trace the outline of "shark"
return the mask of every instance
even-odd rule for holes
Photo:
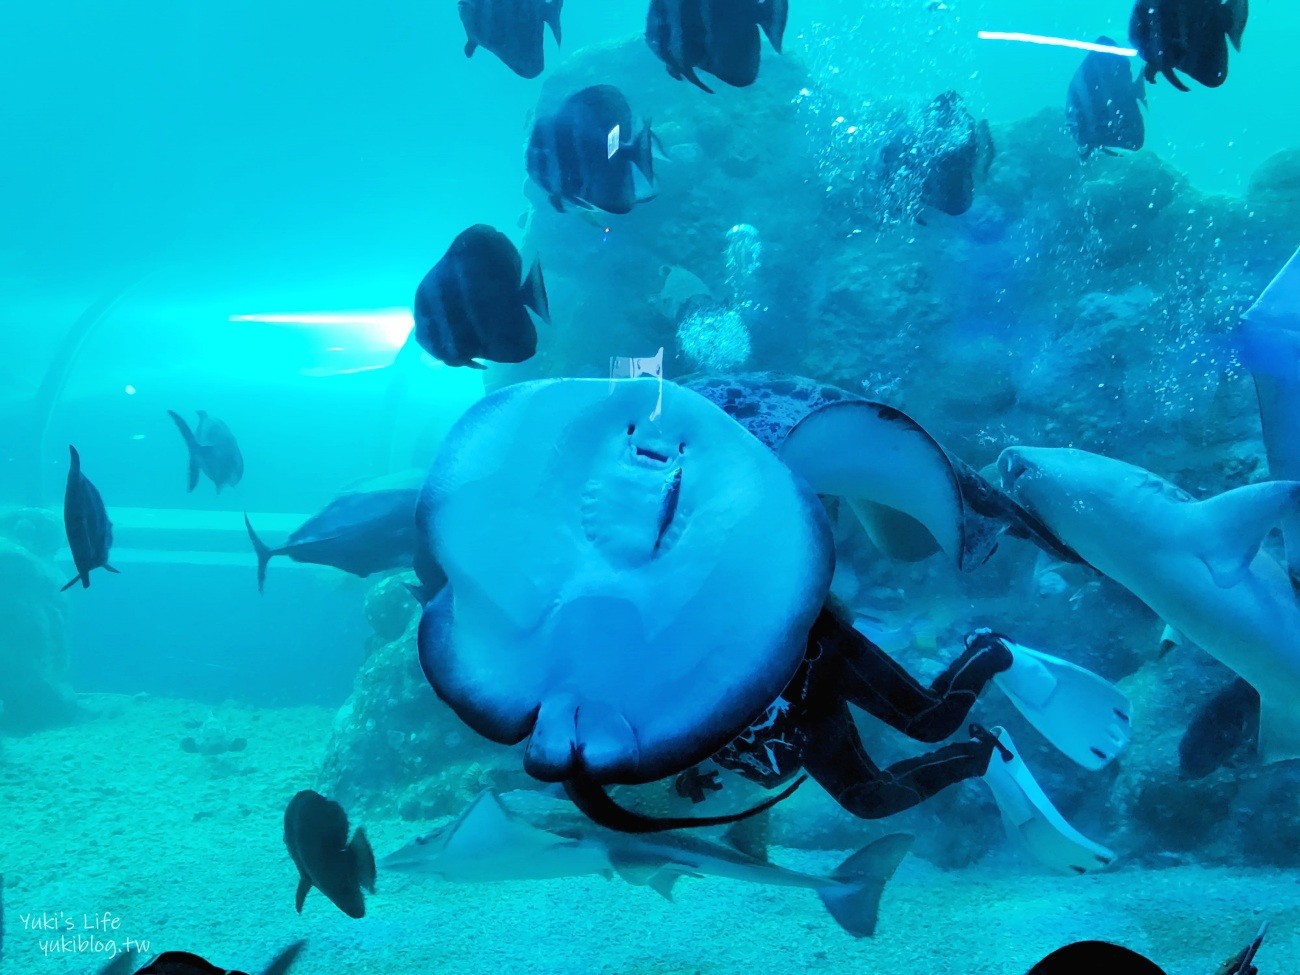
[[[646,886],[671,901],[675,883],[682,877],[721,877],[744,882],[814,890],[838,926],[855,938],[871,937],[876,930],[879,906],[885,886],[911,848],[914,837],[900,833],[883,836],[849,856],[827,876],[810,875],[773,864],[767,859],[765,845],[755,834],[752,820],[732,826],[723,843],[686,833],[632,834],[600,827],[575,814],[545,825],[511,812],[497,793],[487,789],[447,826],[418,837],[380,860],[381,869],[458,883],[542,880],[591,875],[616,876],[634,885]]]
[[[1268,481],[1240,487],[1200,501],[1170,482],[1134,464],[1073,448],[1014,447],[1004,450],[997,461],[1005,489],[1093,567],[1134,594],[1174,630],[1230,668],[1260,692],[1259,753],[1264,763],[1300,758],[1300,608],[1286,567],[1261,548],[1267,533],[1300,511],[1300,481]]]

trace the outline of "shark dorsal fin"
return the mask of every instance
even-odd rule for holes
[[[641,855],[624,851],[615,852],[611,851],[610,862],[614,870],[623,881],[635,886],[652,886],[652,879],[670,862],[667,857],[657,854]]]
[[[735,823],[726,830],[723,839],[729,846],[741,853],[763,863],[768,863],[769,819],[768,815],[764,814]]]
[[[1244,313],[1243,318],[1254,324],[1278,325],[1292,329],[1296,328],[1297,310],[1300,306],[1300,249],[1299,248],[1283,268],[1264,290],[1256,302]]]
[[[1204,533],[1200,555],[1218,586],[1225,588],[1233,587],[1246,576],[1268,532],[1300,510],[1300,482],[1286,481],[1270,481],[1234,489],[1199,503],[1202,522],[1197,528]]]
[[[443,832],[443,847],[449,846],[459,838],[463,839],[485,835],[498,835],[511,826],[514,818],[505,807],[500,798],[492,789],[485,789]]]

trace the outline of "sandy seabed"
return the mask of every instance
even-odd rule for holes
[[[109,942],[148,941],[151,950],[194,949],[216,963],[256,973],[279,949],[299,938],[309,939],[293,975],[542,973],[562,975],[750,975],[763,972],[915,973],[922,975],[1020,975],[1054,947],[1085,937],[1117,941],[1151,955],[1173,975],[1209,975],[1268,918],[1273,926],[1257,961],[1262,975],[1292,975],[1300,964],[1300,871],[1177,867],[1156,871],[1123,870],[1080,878],[1043,875],[1009,851],[993,855],[976,868],[949,873],[909,856],[884,895],[876,937],[858,942],[837,929],[811,891],[760,887],[718,879],[682,880],[671,903],[648,890],[596,877],[533,883],[452,885],[381,873],[364,920],[349,919],[315,891],[299,916],[292,905],[297,876],[281,840],[283,809],[294,792],[312,784],[334,714],[326,709],[216,709],[233,735],[247,738],[247,750],[210,757],[184,752],[179,744],[213,709],[181,700],[92,696],[85,699],[94,716],[77,726],[4,742],[0,757],[0,868],[4,875],[4,971],[28,975],[97,973],[108,959]],[[363,823],[380,857],[421,831],[420,824],[382,820]],[[831,871],[843,854],[774,849],[773,861],[811,872]],[[52,919],[60,930],[37,929],[36,918]]]

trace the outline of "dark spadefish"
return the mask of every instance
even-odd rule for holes
[[[611,85],[596,85],[569,96],[553,114],[538,118],[530,136],[525,162],[530,178],[547,193],[550,204],[561,213],[567,203],[586,209],[594,208],[621,215],[655,195],[653,164],[654,137],[647,122],[634,135],[632,111],[623,93]]]
[[[64,509],[65,530],[77,574],[62,587],[64,591],[80,581],[83,588],[89,588],[91,571],[99,567],[115,574],[118,570],[109,564],[108,559],[113,540],[113,530],[100,494],[92,482],[82,474],[79,455],[75,447],[70,445],[70,467],[65,490]]]
[[[957,92],[949,91],[936,96],[915,118],[905,122],[883,146],[879,155],[878,173],[886,188],[886,197],[903,211],[917,215],[917,206],[928,206],[953,216],[965,214],[973,204],[976,175],[987,175],[995,150],[987,121],[976,121]]]
[[[351,918],[362,918],[365,914],[364,889],[374,893],[376,872],[374,856],[363,828],[358,828],[350,841],[348,817],[341,805],[311,790],[302,790],[291,799],[286,809],[284,821],[284,842],[300,876],[295,898],[296,909],[301,914],[308,891],[315,887]]]
[[[492,227],[480,224],[464,230],[419,284],[414,300],[415,338],[422,349],[448,365],[486,368],[475,359],[506,363],[524,362],[536,353],[537,333],[528,309],[549,324],[549,310],[540,261],[535,261],[521,285],[522,258],[510,239]]]
[[[1251,742],[1259,726],[1261,702],[1259,693],[1247,682],[1239,677],[1235,677],[1195,712],[1179,744],[1179,771],[1182,778],[1192,780],[1204,778],[1228,763]]]
[[[1097,940],[1089,940],[1069,944],[1053,952],[1033,967],[1026,975],[1072,975],[1076,972],[1104,972],[1108,975],[1166,975],[1166,971],[1146,957],[1132,950],[1113,943]],[[1268,931],[1270,924],[1265,921],[1249,944],[1229,958],[1212,975],[1258,975],[1259,971],[1253,961]]]
[[[761,56],[761,32],[767,35],[774,49],[780,54],[788,13],[788,0],[652,0],[647,15],[646,42],[674,79],[686,79],[705,92],[713,92],[695,73],[701,69],[733,87],[747,87],[757,80]]]
[[[168,951],[157,956],[143,968],[135,971],[135,975],[247,975],[242,970],[219,968],[197,954],[183,951]],[[287,975],[307,942],[301,939],[279,953],[266,968],[260,970],[260,975]],[[129,957],[134,957],[134,951],[121,955],[99,975],[122,975],[135,969]]]
[[[373,480],[345,492],[292,532],[284,544],[276,548],[266,545],[256,533],[246,513],[245,524],[257,557],[258,590],[263,591],[269,559],[282,554],[295,561],[333,567],[363,578],[381,570],[414,568],[417,542],[415,518],[421,472],[413,471]],[[424,566],[423,579],[437,577],[436,564]]]
[[[458,0],[459,15],[466,32],[465,56],[470,58],[479,46],[494,54],[516,74],[529,79],[537,77],[544,70],[543,25],[550,26],[557,44],[561,42],[561,9],[563,0]]]
[[[1114,156],[1116,148],[1137,151],[1144,145],[1145,125],[1139,102],[1145,103],[1145,84],[1141,73],[1135,78],[1130,73],[1127,57],[1094,52],[1087,55],[1073,77],[1068,89],[1066,104],[1067,125],[1084,159],[1097,151]],[[1098,44],[1116,46],[1114,41],[1104,36],[1097,39]]]
[[[1152,83],[1162,74],[1179,91],[1191,90],[1174,72],[1179,71],[1206,87],[1217,88],[1227,80],[1229,55],[1228,42],[1239,51],[1248,16],[1248,0],[1138,0],[1130,17],[1129,38],[1145,63],[1144,78]]]
[[[223,486],[236,486],[242,478],[244,471],[244,461],[236,439],[225,423],[201,410],[197,411],[198,423],[193,431],[183,418],[170,409],[167,414],[172,418],[186,445],[188,452],[188,491],[193,491],[197,485],[200,473],[206,475],[212,482],[219,494]]]
[[[1076,972],[1105,972],[1109,975],[1166,975],[1165,971],[1148,959],[1132,950],[1109,942],[1091,940],[1078,942],[1065,946],[1053,952],[1029,970],[1028,975],[1072,975]]]

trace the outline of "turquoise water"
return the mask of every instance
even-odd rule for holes
[[[550,790],[526,771],[525,747],[493,744],[440,700],[417,666],[419,606],[410,555],[365,576],[277,556],[260,595],[244,517],[275,545],[357,482],[446,469],[448,441],[496,458],[457,421],[482,397],[536,379],[609,379],[614,357],[653,359],[668,382],[760,370],[798,375],[901,409],[971,476],[996,484],[1005,447],[1076,447],[1139,465],[1201,499],[1287,476],[1285,400],[1278,426],[1264,428],[1250,363],[1242,363],[1240,317],[1300,245],[1300,135],[1289,73],[1300,46],[1300,10],[1258,0],[1222,88],[1176,92],[1164,79],[1147,88],[1146,143],[1139,152],[1082,160],[1063,128],[1066,92],[1083,53],[1058,46],[980,39],[980,30],[1127,43],[1128,4],[1075,0],[792,0],[782,55],[765,40],[758,83],[708,94],[670,78],[644,42],[645,3],[567,0],[561,47],[545,35],[546,71],[517,77],[483,48],[469,58],[452,3],[54,2],[0,8],[0,874],[3,874],[3,972],[91,973],[132,938],[254,973],[296,939],[309,942],[292,971],[734,973],[774,966],[800,971],[1024,972],[1048,951],[1074,940],[1108,939],[1155,958],[1171,975],[1209,973],[1271,920],[1259,973],[1286,972],[1300,947],[1295,761],[1259,754],[1253,717],[1232,712],[1221,723],[1243,728],[1214,769],[1199,778],[1179,771],[1187,724],[1238,672],[1290,715],[1291,647],[1276,629],[1260,670],[1189,640],[1160,653],[1164,619],[1125,568],[1065,566],[1028,540],[1005,535],[986,564],[956,566],[934,524],[937,554],[900,558],[842,499],[863,487],[858,461],[885,455],[843,433],[816,434],[808,455],[853,461],[827,483],[789,461],[825,500],[833,575],[822,581],[867,634],[927,684],[984,625],[1097,673],[1132,704],[1132,743],[1102,770],[1083,770],[1039,733],[1013,700],[991,686],[971,721],[1007,728],[1050,802],[1115,863],[1080,878],[1007,836],[995,794],[978,775],[897,816],[855,818],[811,780],[767,818],[773,861],[820,877],[852,850],[903,830],[914,837],[868,939],[842,932],[811,890],[705,876],[684,878],[671,901],[625,874],[500,883],[444,883],[383,868],[363,919],[349,918],[315,890],[295,912],[285,805],[315,788],[363,825],[379,858],[460,814],[485,788],[516,798]],[[452,367],[412,339],[412,295],[466,226],[485,222],[505,233],[545,274],[552,318],[524,364]],[[548,566],[569,487],[590,501],[607,483],[580,440],[564,440],[550,413],[519,421],[516,459],[538,444],[579,444],[574,460],[536,478],[536,469],[508,458],[459,496],[474,521],[434,556],[492,594],[503,619],[518,576],[562,604],[569,593]],[[524,147],[535,120],[580,87],[614,84],[661,138],[657,196],[624,215],[554,212],[527,177]],[[952,89],[997,148],[962,215],[889,213],[870,173],[880,141]],[[115,526],[112,574],[95,570],[90,588],[58,591],[75,571],[63,516],[68,444],[75,444]],[[247,475],[219,492],[206,477],[186,492],[186,448],[165,411],[221,417],[238,438]],[[807,550],[755,543],[699,613],[736,613]],[[736,809],[762,792],[733,783],[697,807],[674,788],[675,774],[620,791],[637,810],[693,815]],[[1289,504],[1191,533],[1197,559],[1224,534],[1283,561]],[[949,459],[904,454],[873,470],[897,505],[948,486]],[[856,731],[881,765],[929,748],[855,711]],[[682,677],[674,699],[751,665],[748,649]],[[727,465],[775,463],[735,415]],[[751,497],[758,477],[728,465],[709,497]],[[88,940],[58,951],[36,918],[70,918]],[[515,677],[509,655],[480,695]],[[1121,531],[1102,519],[1074,547]],[[1066,498],[1087,507],[1083,482],[1066,481]],[[1065,514],[1042,514],[1049,532],[1068,533]]]

